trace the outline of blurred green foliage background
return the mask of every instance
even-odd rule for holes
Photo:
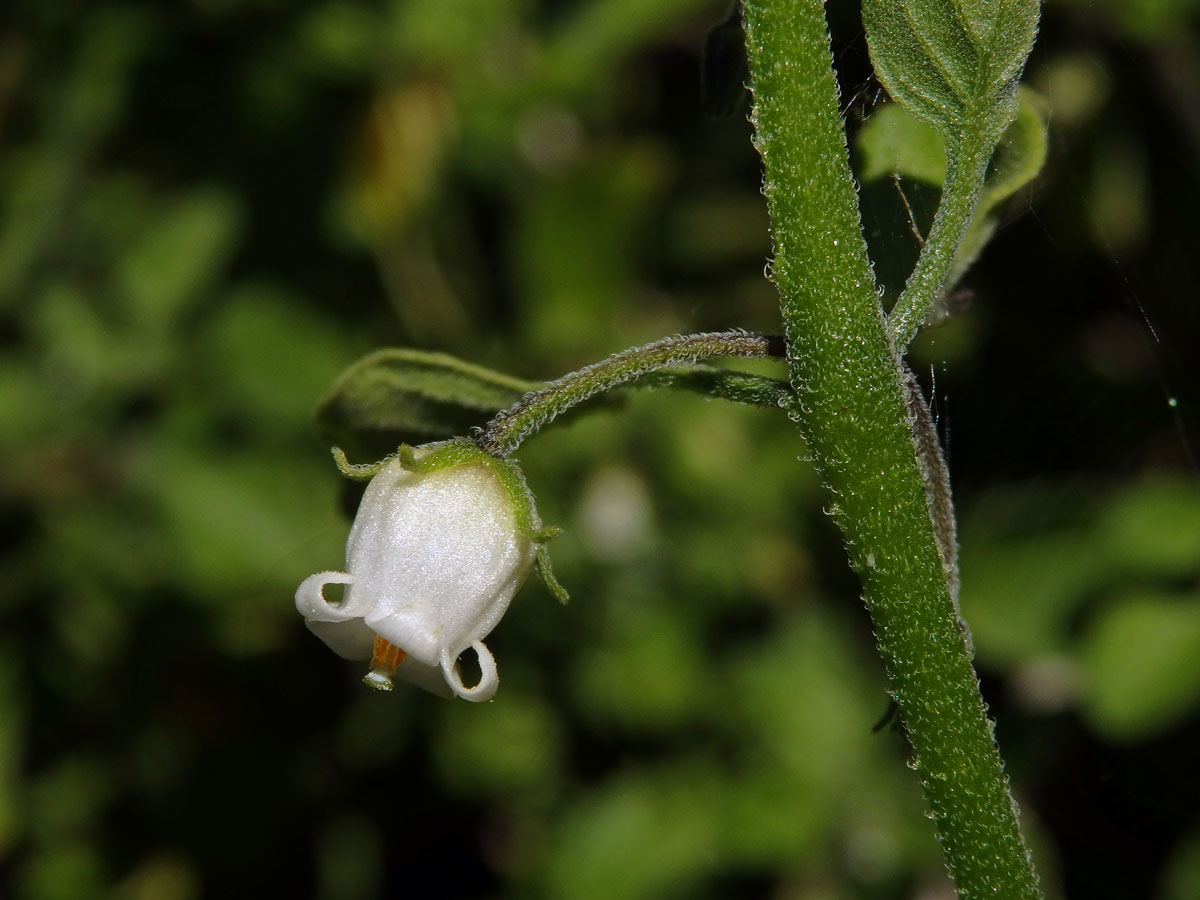
[[[868,624],[798,436],[784,416],[656,391],[628,397],[539,435],[520,454],[544,518],[567,529],[553,546],[557,573],[574,597],[565,609],[531,583],[489,641],[504,675],[497,701],[482,707],[405,691],[379,696],[302,628],[290,596],[308,573],[337,567],[354,500],[312,429],[312,406],[340,370],[376,346],[407,345],[450,352],[528,379],[549,378],[634,343],[709,328],[779,329],[758,166],[743,113],[714,119],[700,105],[700,47],[729,7],[709,0],[188,0],[176,4],[15,0],[0,12],[0,871],[4,895],[34,899],[278,896],[333,898],[936,898],[950,893],[899,732],[870,730],[887,704]],[[967,279],[975,302],[915,348],[948,444],[961,515],[964,606],[1002,747],[1051,896],[1194,899],[1200,886],[1200,507],[1195,256],[1200,243],[1200,58],[1194,1],[1050,2],[1027,78],[1049,108],[1051,157],[1042,178],[1009,206],[1002,230]],[[878,104],[853,3],[830,3],[850,130]],[[894,181],[864,183],[864,223],[880,256],[915,246]],[[919,221],[935,198],[912,185],[904,194]]]

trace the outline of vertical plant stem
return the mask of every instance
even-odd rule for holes
[[[832,513],[843,532],[850,564],[859,573],[892,693],[901,712],[947,866],[962,898],[1035,898],[1041,895],[1023,841],[964,635],[958,623],[929,513],[911,425],[902,370],[878,299],[860,225],[821,0],[745,0],[745,22],[755,102],[753,120],[764,167],[775,252],[772,274],[781,294],[792,384],[798,394],[798,422],[833,502]]]

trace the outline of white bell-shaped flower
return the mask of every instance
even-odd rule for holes
[[[446,697],[453,693],[472,701],[490,700],[499,685],[495,661],[482,640],[492,631],[527,578],[538,556],[537,523],[530,499],[523,522],[519,521],[511,486],[505,484],[495,466],[478,459],[422,470],[397,458],[385,463],[368,485],[346,544],[347,572],[321,572],[306,579],[296,591],[296,604],[309,629],[344,659],[371,659],[367,684],[390,690],[392,674]],[[473,688],[463,685],[456,660],[470,647],[477,655],[481,678]],[[341,602],[330,602],[322,595],[325,584],[346,584]]]

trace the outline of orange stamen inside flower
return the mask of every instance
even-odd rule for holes
[[[376,635],[373,644],[373,655],[370,665],[370,670],[380,670],[388,676],[393,674],[406,657],[407,653],[389,642],[381,636]]]

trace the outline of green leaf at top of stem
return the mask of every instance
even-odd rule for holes
[[[936,129],[949,146],[965,133],[984,133],[993,143],[1017,114],[1017,83],[1037,33],[1039,0],[863,0],[863,18],[874,67],[883,86],[916,117]]]
[[[863,19],[873,64],[886,90],[919,120],[929,125],[941,136],[946,150],[946,174],[939,206],[920,255],[901,295],[888,317],[894,345],[901,354],[945,290],[950,279],[962,271],[957,266],[990,160],[1002,134],[1018,114],[1017,86],[1026,58],[1036,37],[1040,0],[863,0]],[[983,243],[977,240],[967,255],[976,255]]]
[[[944,290],[952,289],[983,248],[995,230],[1001,205],[1034,179],[1045,162],[1048,146],[1044,98],[1023,85],[1018,92],[1018,114],[1003,133],[990,160],[974,212],[943,285]],[[945,145],[939,133],[899,104],[887,104],[878,109],[858,132],[855,142],[861,162],[858,171],[863,183],[891,176],[914,180],[936,188],[942,188],[947,170]]]

